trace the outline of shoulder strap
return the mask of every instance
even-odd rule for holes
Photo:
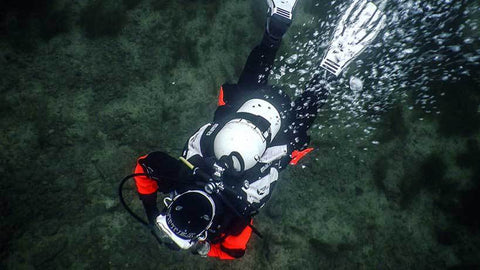
[[[257,127],[261,132],[268,145],[271,140],[271,134],[270,123],[264,118],[260,116],[249,113],[243,112],[238,113],[236,112],[228,115],[224,117],[219,119],[211,124],[211,126],[204,131],[201,138],[200,144],[202,151],[203,157],[209,157],[214,156],[214,152],[213,147],[214,140],[219,131],[225,126],[225,124],[234,119],[241,118],[249,121]]]
[[[271,135],[270,122],[264,118],[260,116],[245,112],[237,112],[232,119],[237,118],[241,118],[249,121],[257,127],[261,132],[267,143],[268,144],[270,143],[271,139]]]

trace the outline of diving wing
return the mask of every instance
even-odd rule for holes
[[[370,44],[385,25],[386,17],[380,9],[374,4],[365,0],[355,0],[346,11],[337,25],[333,35],[333,38],[328,49],[321,62],[320,66],[336,76],[340,75],[343,69],[365,49]]]
[[[282,17],[288,19],[290,22],[292,19],[292,12],[296,4],[297,0],[267,0],[267,3],[269,7],[269,15],[272,16],[275,14]]]

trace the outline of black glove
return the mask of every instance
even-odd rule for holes
[[[198,241],[195,245],[190,248],[192,254],[199,255],[202,257],[207,257],[208,254],[210,250],[210,246],[209,242],[205,241]]]
[[[169,249],[173,251],[177,251],[182,250],[174,243],[173,243],[171,239],[156,226],[151,226],[151,232],[159,244],[164,245]]]
[[[176,159],[172,157],[165,153],[156,151],[149,154],[145,158],[138,160],[139,163],[151,179],[157,180],[160,193],[161,192],[169,192],[172,188],[177,180],[180,169],[180,162]]]

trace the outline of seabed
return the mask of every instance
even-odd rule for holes
[[[161,245],[121,207],[117,193],[118,181],[132,172],[137,157],[158,149],[178,157],[186,140],[202,125],[212,120],[219,88],[224,82],[235,82],[251,49],[261,40],[267,5],[261,0],[157,0],[100,0],[78,1],[54,0],[37,1],[19,0],[0,3],[0,204],[0,269],[480,269],[480,263],[480,85],[480,34],[480,10],[478,1],[390,1],[385,6],[388,15],[406,14],[432,24],[438,16],[444,16],[446,36],[432,30],[430,38],[440,47],[408,49],[408,44],[429,43],[429,32],[414,33],[411,27],[392,29],[394,22],[379,37],[379,41],[355,62],[332,87],[331,100],[322,109],[311,132],[311,146],[316,149],[297,165],[283,172],[272,198],[255,220],[255,226],[264,234],[264,239],[253,236],[242,260],[230,261],[200,258],[187,252],[174,252]],[[338,17],[350,1],[325,1],[299,0],[295,20],[284,39],[270,82],[283,87],[292,97],[302,91],[311,74],[316,71]],[[137,213],[142,214],[143,210],[131,182],[125,188],[126,200]],[[349,89],[349,80],[353,75],[363,81],[363,89]],[[403,17],[396,16],[398,27]],[[416,13],[422,7],[426,14]]]

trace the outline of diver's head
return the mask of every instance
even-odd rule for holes
[[[207,236],[207,230],[211,227],[216,211],[215,203],[211,196],[202,190],[189,190],[174,197],[172,201],[168,203],[166,212],[157,218],[157,226],[174,242],[182,249],[188,249],[198,241],[201,240],[205,240]]]

